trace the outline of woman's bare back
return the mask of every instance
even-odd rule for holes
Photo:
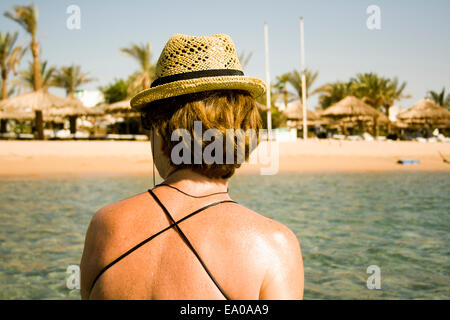
[[[225,298],[175,228],[171,228],[152,239],[106,270],[98,279],[90,292],[91,285],[98,274],[103,268],[142,241],[166,228],[171,224],[163,210],[147,192],[128,199],[114,203],[103,208],[94,215],[88,230],[81,265],[81,293],[83,298],[98,299],[221,299]],[[206,209],[181,222],[179,226],[199,255],[218,284],[231,299],[297,299],[302,297],[303,289],[303,268],[299,244],[294,234],[285,226],[262,216],[236,203],[225,202]],[[231,200],[227,195],[221,194],[199,199],[190,198],[166,187],[154,188],[154,193],[176,221],[211,203],[224,200]]]

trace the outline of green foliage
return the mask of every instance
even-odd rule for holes
[[[285,115],[280,111],[276,108],[275,103],[280,95],[277,90],[275,86],[271,86],[271,112],[272,128],[276,128],[285,126],[287,119]],[[266,95],[262,95],[255,99],[259,105],[259,112],[263,122],[263,128],[267,129],[267,106],[266,108],[267,100]]]
[[[107,85],[103,87],[99,87],[99,90],[103,93],[105,101],[105,102],[109,104],[127,99],[128,95],[128,89],[130,82],[130,80],[119,79],[115,79],[114,82]]]
[[[12,33],[7,32],[5,35],[0,31],[0,64],[1,68],[7,72],[12,71],[16,74],[16,68],[25,52],[21,45],[15,46],[18,36],[18,32]]]
[[[427,92],[427,94],[426,98],[430,99],[436,103],[437,104],[447,109],[448,110],[450,110],[450,93],[448,93],[445,97],[445,87],[443,87],[441,91],[442,92],[433,91],[431,90]]]
[[[275,129],[275,128],[284,127],[286,124],[287,119],[285,115],[280,111],[272,106],[271,111],[271,116],[272,128]],[[267,130],[267,113],[268,113],[266,109],[262,109],[260,108],[259,110],[261,118],[263,122],[263,128]]]
[[[11,19],[15,21],[25,29],[29,33],[34,37],[37,29],[38,9],[36,5],[32,4],[25,6],[17,5],[13,6],[13,10],[10,12],[8,11],[4,13],[4,16]]]
[[[11,88],[7,89],[7,94],[5,98],[9,97],[13,95],[15,91],[14,87],[9,87]],[[3,96],[3,93],[1,89],[0,92],[0,99],[1,101],[4,97]],[[0,89],[3,85],[3,81],[0,77]]]
[[[0,31],[0,66],[2,83],[1,92],[2,97],[6,98],[8,95],[7,85],[8,75],[10,71],[13,71],[15,75],[17,73],[16,69],[19,63],[25,52],[21,45],[15,46],[18,36],[18,32],[12,33],[6,32],[8,33],[4,34]]]
[[[151,83],[156,76],[156,66],[151,63],[151,53],[150,44],[149,42],[145,44],[132,44],[128,47],[121,48],[120,51],[125,54],[134,59],[140,66],[139,70],[134,73],[130,76],[130,83],[128,89],[128,94],[131,96],[144,89],[150,88]]]
[[[319,98],[319,102],[322,108],[325,109],[341,100],[347,96],[354,96],[362,100],[378,110],[383,108],[387,115],[389,108],[393,105],[395,101],[410,96],[403,93],[406,86],[406,81],[400,84],[397,78],[391,79],[379,76],[375,73],[359,73],[347,82],[339,81],[327,84],[322,87],[324,92]]]
[[[291,72],[289,72],[277,77],[274,87],[277,88],[279,93],[284,93],[286,96],[286,90],[289,97],[297,96],[302,101],[302,84],[301,73],[295,69]],[[306,69],[305,68],[306,91],[306,97],[310,96],[323,91],[323,87],[320,87],[313,90],[312,87],[314,83],[317,79],[319,72]],[[293,89],[293,92],[291,92],[287,89],[287,85],[290,85],[291,89]]]
[[[347,82],[337,81],[338,82],[326,84],[323,88],[325,93],[319,97],[319,103],[322,109],[325,109],[341,100],[350,95],[354,95],[351,81]]]
[[[30,34],[31,38],[30,48],[33,57],[34,67],[34,77],[35,81],[34,86],[34,90],[37,90],[41,88],[41,80],[39,68],[40,67],[39,58],[40,50],[40,46],[36,39],[37,37],[38,10],[37,5],[31,4],[27,6],[17,5],[13,6],[13,10],[4,12],[4,16],[18,23],[22,27]]]
[[[351,79],[353,92],[356,97],[361,99],[376,109],[383,107],[388,116],[388,111],[395,101],[410,96],[402,93],[406,86],[406,82],[399,84],[398,79],[397,78],[391,79],[379,76],[375,73],[365,73],[363,74],[359,73],[356,77]]]
[[[40,62],[40,70],[42,83],[41,84],[43,89],[46,89],[53,85],[53,76],[57,69],[53,66],[47,68],[47,61]],[[35,80],[34,73],[34,67],[33,62],[29,62],[28,69],[21,71],[20,74],[21,79],[25,87],[33,89]]]
[[[65,89],[68,96],[72,96],[79,87],[84,84],[94,81],[95,79],[88,76],[89,74],[81,71],[81,66],[72,64],[71,66],[64,66],[59,68],[55,73],[53,77],[52,85],[63,88]]]

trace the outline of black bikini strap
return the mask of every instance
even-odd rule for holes
[[[184,233],[178,225],[179,222],[175,222],[169,212],[152,190],[148,190],[149,192],[162,209],[172,223],[175,227],[182,238],[197,258],[208,275],[222,294],[227,300],[231,300],[227,294],[224,291],[215,279],[193,246]],[[228,203],[229,202],[233,202],[235,201],[228,200]],[[222,202],[226,202],[227,200],[226,200]]]
[[[89,292],[91,292],[100,276],[106,271],[121,260],[142,246],[166,231],[172,228],[178,224],[200,212],[205,210],[211,207],[218,205],[222,203],[235,203],[235,201],[229,200],[222,200],[224,201],[219,201],[212,203],[197,210],[187,215],[175,223],[172,222],[169,226],[165,228],[153,235],[144,240],[127,251],[106,266],[101,270],[95,278],[90,288]]]

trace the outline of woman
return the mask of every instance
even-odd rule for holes
[[[83,299],[301,299],[303,295],[303,267],[300,247],[296,236],[286,227],[232,201],[228,194],[228,180],[241,164],[239,151],[244,149],[246,160],[255,145],[251,137],[230,136],[234,129],[260,130],[261,121],[254,98],[264,93],[265,85],[261,80],[244,76],[232,41],[227,35],[216,35],[209,37],[196,37],[175,35],[168,41],[157,63],[157,78],[150,88],[139,93],[131,101],[132,107],[141,112],[144,125],[150,130],[154,163],[164,182],[149,191],[109,205],[99,210],[93,217],[87,232],[81,267],[81,294]]]

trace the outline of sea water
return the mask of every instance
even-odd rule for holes
[[[450,299],[450,172],[397,172],[393,173],[321,173],[260,176],[239,175],[232,178],[230,184],[230,195],[236,201],[264,215],[287,225],[297,236],[301,244],[305,273],[305,299]],[[147,190],[152,185],[149,177],[86,177],[65,179],[17,179],[0,181],[0,299],[80,299],[79,290],[67,288],[67,280],[70,275],[66,269],[71,265],[79,265],[87,227],[93,213],[102,206]],[[372,274],[366,272],[369,266],[379,267],[380,289],[369,289],[367,283]]]

